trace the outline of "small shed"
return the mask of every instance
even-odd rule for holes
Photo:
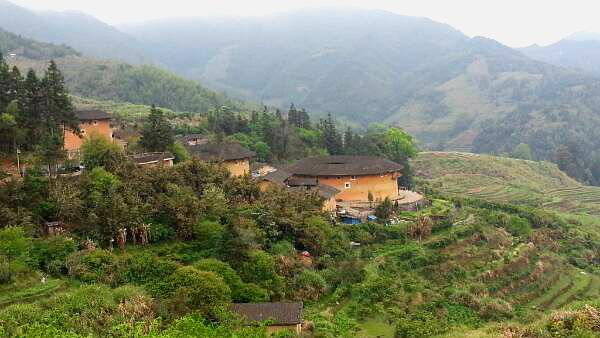
[[[303,318],[302,320],[303,302],[272,302],[270,303],[242,303],[232,304],[231,311],[237,314],[245,320],[248,325],[258,322],[268,321],[267,331],[269,335],[282,330],[290,330],[298,334],[301,334]]]
[[[62,222],[58,221],[55,221],[51,222],[47,222],[45,223],[46,229],[46,233],[50,236],[54,236],[60,234],[64,232],[64,225]]]

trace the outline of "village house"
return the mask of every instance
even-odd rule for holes
[[[172,153],[168,152],[156,152],[152,153],[147,153],[132,155],[128,157],[134,162],[136,166],[141,167],[155,167],[160,166],[171,167],[175,164],[173,162],[175,158]]]
[[[303,303],[301,302],[286,303],[282,302],[274,302],[272,303],[244,303],[232,304],[231,311],[241,317],[247,325],[252,325],[261,322],[268,321],[267,334],[271,335],[277,332],[285,330],[289,330],[297,334],[302,333],[302,325],[303,321],[302,317]]]
[[[112,141],[113,139],[113,130],[110,124],[111,118],[105,111],[94,109],[96,110],[77,110],[75,113],[79,121],[79,127],[82,135],[77,135],[74,131],[67,129],[64,130],[64,148],[67,152],[68,158],[75,158],[79,153],[80,148],[86,137],[92,134],[103,136]]]
[[[364,202],[369,200],[369,194],[375,200],[382,200],[386,198],[397,199],[399,194],[398,182],[403,166],[383,158],[370,156],[322,156],[302,159],[287,169],[292,175],[292,179],[308,181],[315,180],[319,184],[330,186],[340,191],[335,197],[338,202]]]
[[[232,174],[230,175],[237,177],[247,175],[250,173],[250,163],[255,154],[255,153],[236,143],[201,143],[194,145],[186,144],[186,147],[189,153],[194,157],[206,162],[215,163],[222,165]]]
[[[263,176],[257,177],[259,188],[263,192],[274,187],[284,187],[292,191],[311,193],[315,193],[324,199],[323,211],[330,212],[335,212],[337,207],[336,196],[341,192],[334,187],[320,183],[314,178],[307,178],[293,177],[293,175],[286,170],[276,169],[267,173]]]

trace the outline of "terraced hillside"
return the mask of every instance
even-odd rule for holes
[[[485,155],[453,152],[423,152],[413,162],[416,174],[425,179],[437,190],[453,195],[465,195],[482,199],[493,202],[501,202],[517,204],[526,204],[538,207],[545,207],[564,212],[600,215],[600,187],[585,186],[568,176],[551,163],[530,161]]]

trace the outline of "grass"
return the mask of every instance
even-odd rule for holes
[[[485,155],[449,152],[427,152],[420,154],[412,163],[418,176],[427,180],[433,188],[449,195],[464,195],[482,199],[492,202],[500,202],[516,204],[525,204],[537,207],[542,207],[568,213],[587,215],[600,215],[600,187],[585,186],[564,174],[556,165],[546,162],[529,161]]]
[[[394,337],[395,333],[395,327],[392,325],[379,319],[373,319],[375,318],[359,323],[359,330],[356,337],[365,338],[390,338]]]
[[[65,287],[65,282],[59,279],[48,279],[45,284],[38,280],[36,284],[31,280],[24,282],[18,282],[9,286],[0,289],[0,308],[7,306],[14,303],[24,303],[29,302],[54,295],[58,291]]]

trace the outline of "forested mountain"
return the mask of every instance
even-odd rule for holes
[[[79,55],[79,53],[72,48],[64,45],[58,45],[47,43],[43,43],[11,33],[0,28],[0,53],[6,55],[13,54],[16,56],[23,57],[31,59],[40,60],[63,57],[70,55]]]
[[[69,45],[86,54],[102,57],[116,58],[134,62],[148,61],[144,56],[142,45],[136,40],[113,27],[95,18],[80,12],[55,12],[49,11],[37,12],[15,5],[8,1],[0,0],[0,27],[11,32],[41,41]]]
[[[68,56],[55,60],[65,77],[67,85],[73,94],[85,97],[150,105],[154,104],[177,111],[194,112],[204,112],[225,105],[234,108],[246,107],[244,102],[230,99],[224,94],[209,90],[194,81],[185,79],[170,72],[159,68],[147,65],[133,65],[116,61],[109,61],[79,56]],[[22,69],[31,68],[39,72],[47,66],[47,61],[34,60],[21,58],[7,60]]]
[[[522,52],[534,59],[563,67],[576,68],[597,73],[600,73],[600,35],[591,33],[577,33],[548,46],[543,46],[535,45],[520,49]]]

